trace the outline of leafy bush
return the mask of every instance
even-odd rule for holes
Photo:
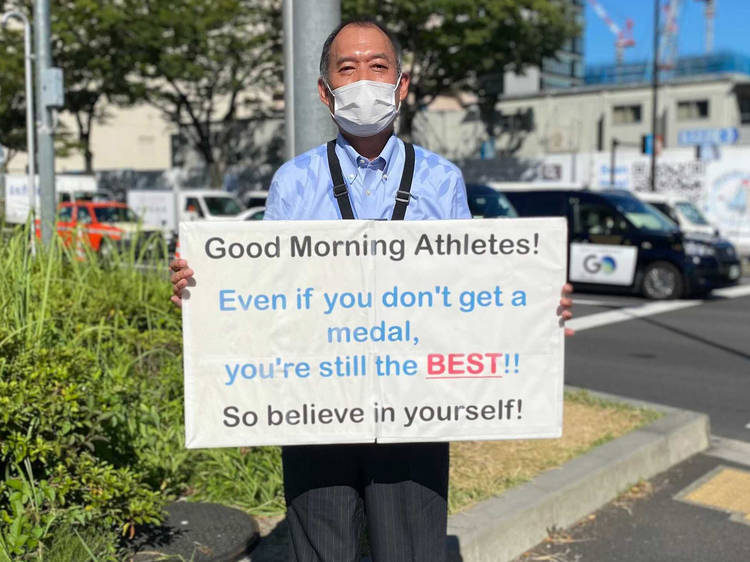
[[[162,279],[114,264],[101,267],[91,255],[86,262],[79,262],[55,239],[49,250],[38,250],[32,259],[23,232],[8,239],[0,251],[0,267],[5,271],[0,281],[0,476],[0,547],[15,560],[42,554],[44,538],[57,527],[96,525],[132,533],[134,525],[160,522],[165,496],[146,484],[148,477],[129,445],[133,438],[119,426],[133,415],[132,404],[138,400],[140,386],[162,365],[152,360],[144,370],[141,359],[168,350],[173,363],[179,354],[179,319],[158,302],[168,299],[168,288]]]
[[[145,265],[133,251],[104,262],[91,254],[82,262],[56,238],[49,249],[38,248],[32,259],[24,231],[4,240],[0,250],[0,425],[0,558],[16,559],[115,559],[116,545],[113,536],[131,536],[137,525],[159,523],[165,503],[184,495],[238,506],[255,513],[283,512],[280,462],[278,448],[190,451],[184,448],[180,315],[169,302],[170,288],[166,278],[167,262]],[[68,558],[61,552],[86,552]]]

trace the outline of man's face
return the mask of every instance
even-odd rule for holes
[[[395,84],[398,77],[395,53],[387,36],[375,26],[347,25],[338,34],[331,45],[328,73],[328,79],[331,90],[362,80],[369,80]],[[322,102],[327,105],[332,113],[334,109],[333,98],[322,78],[318,83],[319,95]],[[402,75],[399,87],[395,93],[397,104],[404,100],[408,92],[409,79],[408,75]]]

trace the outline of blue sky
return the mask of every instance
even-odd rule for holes
[[[620,27],[624,27],[625,20],[629,18],[634,22],[633,35],[636,45],[625,50],[625,62],[635,62],[650,59],[652,55],[653,39],[653,0],[599,0],[610,16]],[[716,0],[716,5],[714,51],[728,50],[737,51],[750,55],[750,0]],[[585,64],[604,64],[615,63],[614,36],[587,3],[586,9],[585,56]],[[678,47],[680,55],[704,54],[704,4],[695,0],[682,0],[682,12],[679,20],[680,30]]]

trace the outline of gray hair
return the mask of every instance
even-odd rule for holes
[[[396,66],[397,74],[400,75],[402,70],[401,57],[401,48],[399,43],[394,34],[373,18],[365,17],[347,20],[338,25],[328,36],[323,45],[320,61],[320,77],[328,83],[328,76],[330,60],[330,52],[332,43],[343,28],[349,25],[353,25],[365,27],[368,26],[375,27],[384,33],[391,43],[396,60]]]

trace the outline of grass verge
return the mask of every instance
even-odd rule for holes
[[[611,440],[649,423],[660,417],[659,413],[597,398],[585,391],[566,392],[564,409],[562,438],[554,439],[466,442],[456,442],[451,445],[451,462],[449,504],[449,513],[455,513],[466,509],[478,502],[501,493],[508,489],[528,481],[543,471],[561,466],[565,462]]]

